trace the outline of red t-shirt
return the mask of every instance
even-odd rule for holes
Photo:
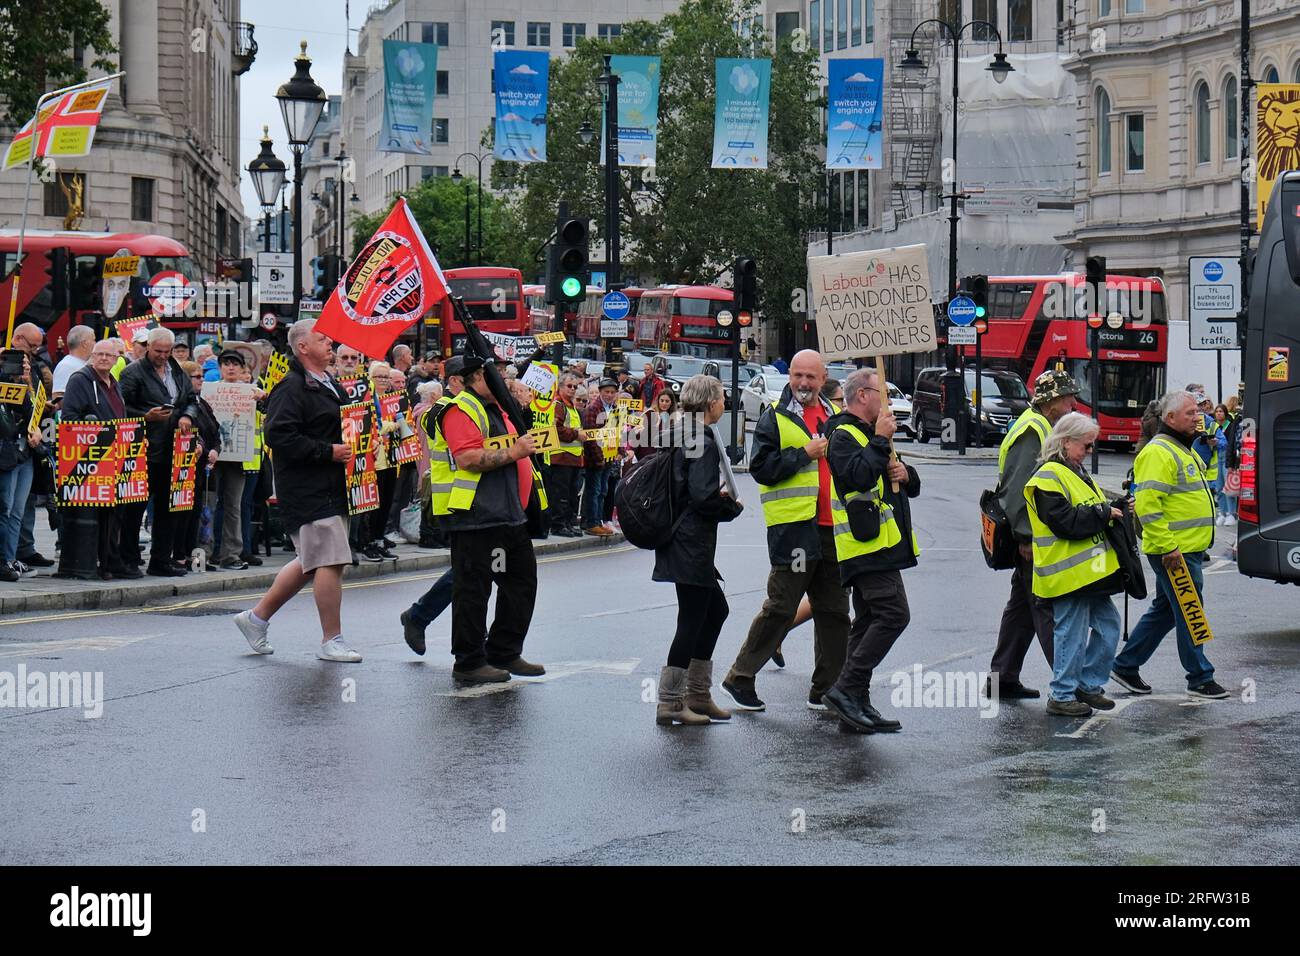
[[[474,421],[459,407],[450,407],[445,414],[440,427],[447,440],[449,450],[453,457],[464,451],[483,447],[483,437]],[[521,507],[526,510],[531,491],[531,481],[532,471],[530,458],[526,457],[516,462]],[[507,416],[502,416],[508,433],[512,435],[517,434],[515,427]]]
[[[831,477],[827,458],[823,457],[818,460],[819,470],[819,485],[817,519],[819,525],[829,527],[834,525],[831,509]],[[821,426],[828,420],[828,416],[820,401],[816,401],[803,409],[803,420],[812,437],[818,437]]]

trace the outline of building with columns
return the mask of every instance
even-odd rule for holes
[[[111,32],[120,52],[111,56],[127,74],[113,85],[90,154],[58,162],[60,177],[83,177],[83,231],[156,233],[182,241],[205,276],[215,274],[218,257],[243,254],[244,215],[239,192],[239,77],[251,67],[256,51],[252,25],[240,21],[240,0],[100,0],[111,15]],[[33,184],[28,226],[35,229],[61,229],[68,204],[58,182]],[[16,229],[21,212],[25,170],[0,171],[0,226]],[[6,129],[0,136],[7,141],[14,131]],[[90,78],[106,74],[92,69]],[[96,58],[87,50],[86,63]]]

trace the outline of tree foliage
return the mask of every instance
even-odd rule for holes
[[[737,255],[752,255],[759,264],[760,307],[768,320],[792,323],[791,296],[805,285],[806,234],[814,225],[824,172],[818,156],[820,95],[816,54],[783,40],[778,46],[760,31],[743,35],[734,27],[761,13],[756,0],[689,0],[659,23],[628,22],[615,40],[584,39],[570,56],[551,60],[546,164],[494,163],[493,184],[504,190],[532,249],[551,235],[558,201],[567,201],[571,214],[592,217],[595,236],[604,241],[604,170],[598,163],[599,135],[585,145],[577,133],[584,120],[599,130],[602,115],[600,87],[596,84],[606,53],[656,55],[662,57],[657,162],[653,170],[622,170],[619,208],[623,274],[654,282],[711,283],[726,273]],[[749,56],[773,58],[769,135],[769,169],[711,169],[715,95],[715,58]]]
[[[5,0],[0,6],[0,90],[5,106],[4,122],[20,126],[33,116],[38,98],[50,87],[56,88],[86,81],[88,66],[113,73],[117,66],[105,55],[118,52],[109,31],[110,13],[98,0]],[[96,57],[89,61],[91,49]]]
[[[405,196],[411,211],[444,269],[478,262],[478,192],[476,180],[467,177],[458,184],[449,177],[433,177],[422,182]],[[515,266],[530,277],[538,272],[537,264],[528,262],[528,252],[519,240],[523,233],[512,212],[501,199],[485,188],[482,194],[483,222],[483,265]],[[356,254],[387,216],[390,207],[374,214],[360,216],[356,219],[352,254]],[[469,250],[466,256],[465,221],[467,202],[470,222]]]

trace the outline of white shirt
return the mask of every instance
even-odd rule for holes
[[[87,360],[79,358],[74,355],[70,354],[59,361],[54,370],[52,389],[53,394],[65,392],[68,381],[73,374],[87,365]]]

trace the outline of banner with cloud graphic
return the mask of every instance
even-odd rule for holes
[[[884,69],[884,59],[832,59],[828,61],[829,75],[828,79],[827,166],[832,169],[881,169],[883,164],[882,102],[882,88]]]
[[[494,70],[496,94],[494,158],[525,163],[546,161],[546,122],[549,70],[549,53],[541,51],[502,50],[494,53]]]
[[[434,104],[438,47],[432,44],[385,40],[383,44],[384,75],[383,122],[378,147],[379,151],[430,155],[432,151]]]
[[[610,62],[611,72],[619,77],[618,92],[618,117],[619,121],[618,142],[619,166],[650,167],[655,166],[657,141],[657,118],[660,90],[660,56],[612,55]],[[600,161],[603,166],[605,156],[604,137],[605,123],[602,111]]]
[[[716,86],[714,141],[712,168],[768,168],[768,119],[771,78],[771,59],[718,58],[715,62]]]

